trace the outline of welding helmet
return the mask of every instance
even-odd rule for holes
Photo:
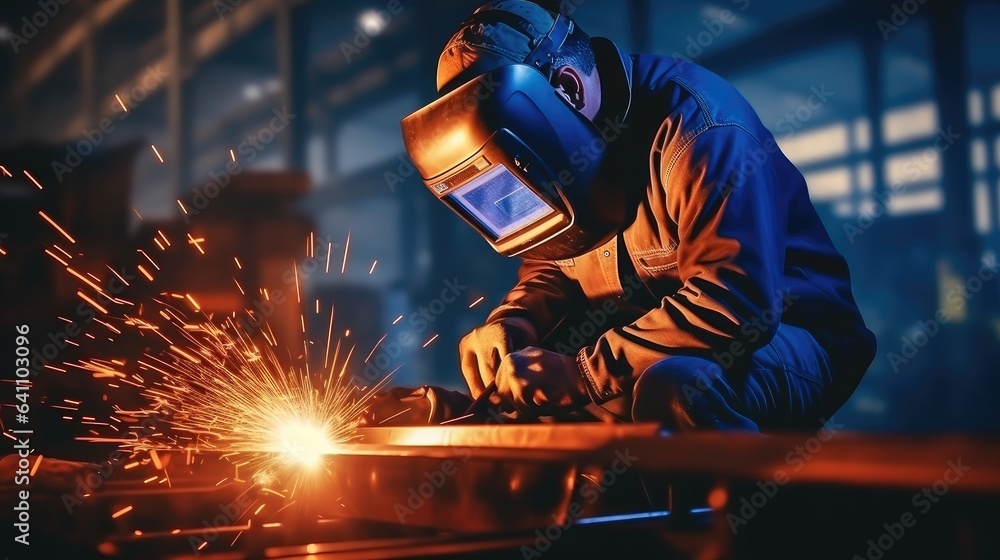
[[[458,71],[446,82],[439,77],[440,99],[402,119],[404,146],[429,190],[475,229],[501,254],[533,260],[558,260],[574,258],[606,242],[622,227],[625,214],[625,199],[600,180],[606,143],[599,128],[558,93],[550,81],[558,51],[575,27],[569,16],[551,13],[530,2],[509,0],[486,5],[475,12],[458,33],[462,48],[477,39],[476,61]],[[502,25],[506,33],[523,33],[522,53],[508,41],[503,48],[482,48]],[[492,68],[482,74],[476,70],[485,66]]]

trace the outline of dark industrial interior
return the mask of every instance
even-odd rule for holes
[[[856,302],[879,343],[877,357],[852,397],[818,433],[664,435],[652,425],[612,425],[362,428],[357,445],[330,460],[331,479],[286,494],[235,474],[225,452],[172,451],[161,458],[130,450],[118,461],[104,418],[148,406],[147,396],[113,377],[173,340],[93,321],[79,294],[117,277],[128,285],[110,295],[153,309],[155,300],[188,305],[216,319],[260,321],[248,329],[275,348],[277,368],[328,369],[332,339],[350,374],[363,385],[436,386],[465,391],[456,349],[460,339],[485,319],[514,283],[518,262],[497,254],[427,192],[403,147],[399,119],[436,99],[435,71],[441,48],[478,0],[17,0],[0,9],[0,278],[0,348],[11,357],[18,325],[31,325],[33,454],[57,473],[32,487],[30,551],[14,542],[18,529],[5,528],[3,550],[13,557],[176,558],[785,558],[999,558],[1000,380],[1000,285],[995,281],[1000,219],[1000,3],[992,0],[716,0],[712,1],[570,0],[562,4],[590,35],[611,37],[626,51],[685,57],[727,79],[746,97],[807,181],[811,197],[837,249],[848,259]],[[15,376],[4,368],[1,398],[5,440],[17,444]],[[111,471],[81,493],[79,462],[111,465]],[[1,481],[4,526],[19,500],[7,479]],[[615,471],[631,449],[637,466]],[[67,327],[82,317],[88,328],[75,333]]]

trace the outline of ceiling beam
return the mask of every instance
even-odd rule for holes
[[[90,36],[104,26],[134,0],[104,0],[91,8],[67,30],[49,47],[34,57],[24,66],[23,75],[14,81],[14,99],[23,99],[58,67],[60,63],[83,45]]]

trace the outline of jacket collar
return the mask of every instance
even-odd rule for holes
[[[633,62],[631,56],[624,52],[611,40],[601,37],[595,37],[591,39],[591,44],[594,51],[601,82],[602,106],[595,121],[600,123],[610,119],[617,124],[621,124],[625,120],[631,104],[632,94],[632,78]]]

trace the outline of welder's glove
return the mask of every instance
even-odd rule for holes
[[[381,391],[368,399],[359,422],[360,427],[436,425],[462,415],[473,402],[468,396],[457,391],[452,391],[438,387],[425,385],[416,389],[401,387],[392,388]]]
[[[537,334],[535,328],[528,320],[521,318],[508,318],[497,322],[485,325],[474,330],[463,338],[459,344],[460,364],[473,398],[477,398],[494,379],[502,360],[511,353],[528,347],[537,343]]]
[[[496,378],[498,395],[506,411],[515,410],[522,416],[532,417],[553,415],[562,412],[567,412],[591,403],[585,380],[575,358],[533,347],[511,353],[502,360]]]

